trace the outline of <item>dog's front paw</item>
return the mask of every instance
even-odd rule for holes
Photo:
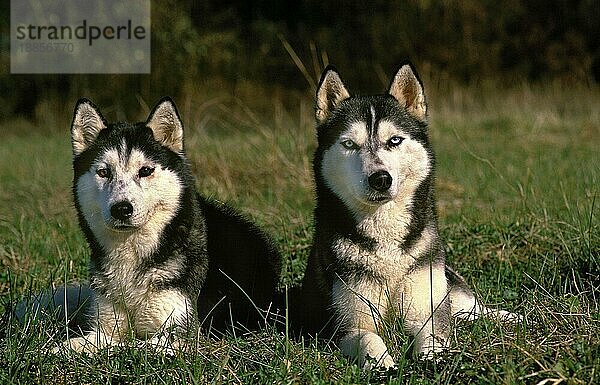
[[[524,319],[522,315],[515,313],[510,312],[508,311],[501,310],[497,311],[497,318],[501,321],[510,324],[522,324]]]
[[[362,369],[369,370],[375,368],[382,368],[389,369],[394,367],[395,363],[393,359],[389,354],[386,345],[380,336],[372,332],[361,329],[354,329],[340,340],[340,347],[343,353],[347,356],[357,359],[359,365]]]
[[[396,366],[394,359],[392,358],[386,350],[383,354],[377,357],[366,356],[363,361],[362,365],[362,369],[368,371],[376,369],[382,369],[386,371],[389,370],[394,369]]]
[[[93,354],[98,351],[98,346],[93,342],[84,337],[75,337],[77,338],[72,338],[65,341],[51,350],[52,354],[63,354],[72,351],[78,353],[84,353]]]
[[[144,348],[150,348],[159,353],[163,354],[168,357],[172,358],[176,356],[178,352],[185,350],[186,346],[184,342],[181,339],[175,338],[172,336],[159,334],[146,341],[140,342],[140,347],[142,344]]]
[[[438,360],[442,357],[442,353],[448,349],[448,340],[439,336],[435,337],[431,335],[421,339],[417,338],[414,352],[418,358],[425,360],[431,360],[435,359]]]

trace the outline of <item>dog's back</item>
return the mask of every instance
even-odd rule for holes
[[[264,310],[269,309],[276,296],[281,270],[281,263],[279,254],[274,244],[258,227],[226,205],[214,202],[199,196],[199,200],[206,223],[207,247],[210,258],[207,276],[198,300],[199,321],[210,322],[213,328],[221,329],[233,319],[235,323],[241,323],[247,328],[255,328],[265,317]]]

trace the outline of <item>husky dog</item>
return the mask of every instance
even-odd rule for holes
[[[67,340],[64,345],[76,351],[93,352],[103,347],[120,343],[128,335],[158,343],[165,334],[179,344],[178,332],[189,331],[195,336],[195,327],[203,325],[222,331],[229,321],[251,323],[261,320],[256,308],[267,309],[278,284],[280,273],[280,256],[270,240],[254,225],[226,206],[212,202],[198,195],[184,149],[183,126],[172,99],[162,99],[143,123],[108,123],[90,100],[82,99],[77,103],[71,128],[74,172],[73,190],[79,222],[91,250],[90,274],[92,293],[91,315],[92,329],[85,335]]]
[[[330,66],[324,71],[316,95],[316,113],[318,144],[313,161],[317,197],[314,240],[302,286],[303,308],[312,307],[302,318],[305,330],[320,331],[326,323],[339,338],[339,345],[344,354],[357,359],[360,365],[367,368],[375,366],[389,368],[395,364],[378,332],[382,319],[400,313],[405,328],[414,338],[414,352],[427,358],[447,347],[452,315],[472,319],[488,313],[497,317],[516,318],[511,313],[490,310],[479,303],[463,279],[446,265],[443,243],[439,236],[434,191],[434,175],[435,159],[427,134],[427,108],[423,87],[411,65],[401,67],[394,77],[387,94],[372,96],[351,96],[334,68]]]

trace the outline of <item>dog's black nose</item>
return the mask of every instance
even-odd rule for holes
[[[388,190],[392,183],[392,176],[386,171],[377,171],[369,176],[368,181],[370,187],[379,192],[383,192]]]
[[[116,219],[124,221],[131,217],[133,211],[133,207],[130,202],[124,201],[116,203],[110,208],[111,216]]]

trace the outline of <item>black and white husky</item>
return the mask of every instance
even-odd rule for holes
[[[319,331],[326,323],[336,333],[343,353],[358,360],[362,367],[392,367],[395,363],[378,332],[382,320],[394,314],[401,315],[405,328],[414,338],[414,353],[428,358],[448,346],[449,328],[452,316],[472,319],[484,314],[513,319],[519,318],[509,312],[491,310],[481,305],[461,277],[446,265],[443,243],[439,236],[434,193],[434,154],[429,142],[427,130],[427,106],[422,85],[411,65],[407,64],[399,69],[386,94],[373,96],[351,96],[335,70],[331,66],[323,73],[316,97],[316,111],[318,146],[314,156],[314,169],[317,199],[313,245],[302,286],[304,316],[300,322],[306,330]]]
[[[254,307],[266,309],[276,291],[280,274],[280,256],[271,242],[258,228],[226,206],[212,202],[198,195],[184,150],[183,126],[173,102],[167,98],[158,103],[144,123],[108,123],[90,101],[83,99],[77,103],[71,128],[74,172],[73,190],[79,222],[91,249],[90,274],[92,297],[90,312],[92,327],[88,334],[65,341],[65,346],[77,351],[93,352],[100,348],[119,343],[129,336],[149,340],[158,344],[166,332],[178,344],[178,333],[203,325],[222,330],[230,321],[247,323],[262,317]]]

